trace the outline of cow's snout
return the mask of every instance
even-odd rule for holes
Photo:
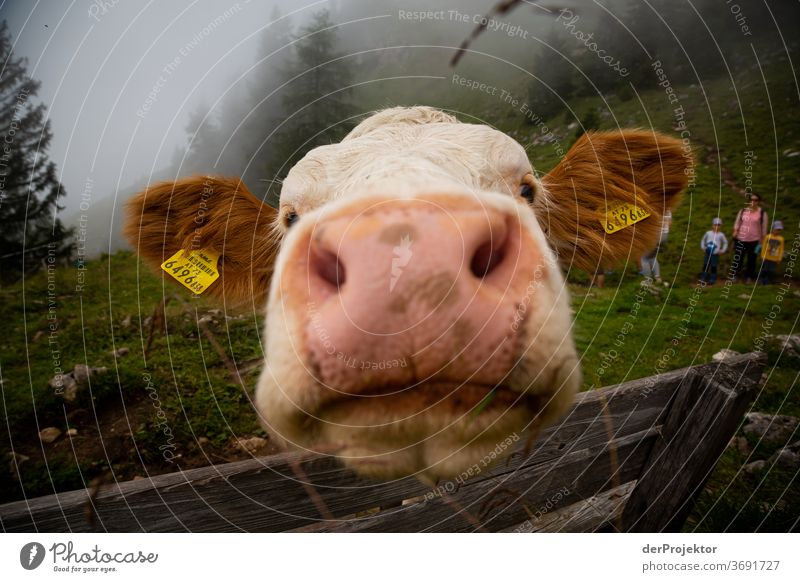
[[[410,200],[379,200],[351,205],[319,219],[305,234],[282,276],[282,292],[307,298],[304,346],[312,373],[333,399],[344,396],[387,394],[428,383],[492,387],[503,382],[518,356],[520,323],[537,281],[545,277],[540,253],[515,213],[482,205],[477,198],[457,196],[435,196]]]

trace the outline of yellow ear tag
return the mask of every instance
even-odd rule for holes
[[[219,272],[217,268],[219,256],[216,252],[208,250],[179,250],[160,266],[163,270],[196,295],[203,293],[219,276]]]
[[[621,202],[615,203],[611,202],[606,207],[606,212],[605,216],[599,219],[606,233],[613,234],[617,232],[649,217],[651,214],[644,209],[626,202]],[[602,207],[598,210],[602,211]]]

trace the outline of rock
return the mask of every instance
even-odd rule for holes
[[[203,315],[199,320],[198,318],[198,324],[203,324],[215,322],[212,316],[207,314]]]
[[[61,430],[55,427],[47,427],[38,432],[39,437],[42,442],[48,444],[53,442],[61,436],[62,432]]]
[[[146,479],[147,478],[139,475],[135,475],[133,478],[134,481]]]
[[[56,375],[47,383],[57,396],[61,396],[65,401],[72,402],[76,399],[78,391],[78,385],[72,374],[74,373],[68,373],[66,374]]]
[[[88,386],[89,379],[95,376],[104,374],[108,371],[106,367],[101,367],[93,368],[83,364],[77,364],[71,373],[54,376],[48,383],[57,396],[61,396],[66,402],[74,402],[78,395],[79,391]]]
[[[723,349],[716,353],[712,357],[713,362],[721,362],[732,357],[741,354],[733,350],[727,349]]]
[[[800,419],[792,416],[782,415],[770,415],[757,412],[753,412],[746,415],[746,422],[742,430],[747,434],[752,434],[757,436],[765,442],[783,444],[790,438],[800,423]]]
[[[777,451],[769,458],[768,462],[787,469],[796,470],[800,467],[800,450],[794,450],[790,447],[785,447]],[[796,446],[800,443],[795,443]]]
[[[261,437],[253,437],[249,438],[238,438],[237,441],[236,446],[240,449],[247,452],[252,453],[256,452],[257,450],[267,446],[267,440]]]
[[[75,380],[81,387],[86,385],[88,383],[90,375],[90,368],[85,364],[77,364],[74,368],[72,374]]]
[[[207,444],[210,442],[208,438],[203,436],[202,436],[197,439],[197,444],[202,446]]]
[[[44,335],[44,331],[40,330],[33,335],[32,342],[38,342]]]
[[[79,431],[75,428],[69,428],[66,434],[70,437],[72,437],[77,436],[78,432]]]
[[[800,357],[800,335],[779,335],[773,336],[773,340],[781,351],[783,356],[795,359]]]
[[[746,300],[750,299],[750,295],[745,294],[741,294],[737,296],[739,297],[737,298]]]
[[[120,358],[126,356],[130,353],[130,349],[127,347],[123,347],[111,352],[112,353],[110,354],[116,358]]]
[[[128,315],[121,322],[121,326],[126,328],[131,326],[131,322],[131,317],[132,316]]]
[[[107,373],[108,369],[105,367],[90,367],[83,364],[77,364],[73,370],[72,374],[80,389],[87,386],[90,378]]]
[[[767,465],[767,461],[763,460],[758,460],[747,464],[742,467],[744,471],[751,474],[759,471],[763,469]]]

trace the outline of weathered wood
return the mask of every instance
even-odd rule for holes
[[[88,493],[82,490],[0,506],[0,520],[5,531],[217,531],[280,531],[318,521],[321,517],[291,465],[296,464],[308,475],[330,511],[336,514],[346,514],[418,494],[425,489],[419,482],[409,479],[379,484],[356,477],[332,458],[299,453],[289,453],[162,475],[150,479],[119,483],[101,491],[92,502],[95,528],[85,518],[86,505],[90,502]]]
[[[581,501],[615,485],[615,481],[625,483],[636,478],[657,436],[657,431],[653,428],[596,446],[571,452],[557,459],[541,463],[533,459],[531,464],[521,467],[509,475],[503,475],[464,486],[454,494],[440,495],[441,489],[435,490],[429,498],[400,508],[342,522],[337,525],[326,524],[316,529],[320,531],[351,532],[435,532],[498,531],[519,523],[557,499],[563,507]],[[616,462],[612,461],[611,450],[616,452]]]
[[[358,478],[331,458],[303,453],[290,453],[178,472],[105,487],[93,497],[84,489],[0,506],[0,526],[5,531],[286,531],[300,528],[333,531],[466,531],[481,528],[496,531],[521,522],[565,486],[571,493],[558,503],[565,505],[600,494],[638,478],[676,393],[702,369],[713,374],[716,368],[701,368],[679,370],[578,395],[570,413],[558,425],[543,432],[533,450],[526,454],[522,446],[500,465],[467,481],[446,500],[398,504],[430,492],[413,478],[379,484]],[[731,366],[751,361],[745,355]],[[334,515],[334,521],[325,521],[322,514]],[[465,509],[465,515],[457,515],[458,504]]]
[[[566,507],[542,514],[502,531],[509,533],[536,533],[540,532],[563,533],[594,532],[611,524],[611,528],[621,518],[623,509],[637,481],[631,481],[624,484]]]
[[[696,496],[701,490],[740,422],[758,387],[763,361],[757,356],[749,355],[718,364],[701,366],[692,370],[688,381],[684,382],[669,410],[662,431],[662,437],[655,446],[624,511],[622,524],[625,531],[645,532],[678,531],[686,519]]]

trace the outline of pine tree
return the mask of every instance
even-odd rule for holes
[[[58,179],[55,164],[48,159],[47,152],[52,136],[49,120],[46,119],[46,106],[42,103],[33,103],[41,84],[27,75],[27,59],[14,57],[7,22],[0,23],[0,226],[0,281],[5,283],[15,281],[25,273],[36,271],[47,262],[53,264],[69,258],[75,247],[72,230],[64,227],[57,215],[63,208],[58,205],[58,197],[65,193]]]
[[[350,130],[353,124],[346,120],[356,111],[349,101],[349,86],[353,76],[350,65],[344,60],[337,60],[340,56],[336,49],[337,37],[328,13],[324,11],[314,15],[311,23],[299,31],[294,48],[294,57],[284,71],[283,76],[288,83],[283,93],[282,101],[287,120],[276,135],[269,170],[274,177],[281,178],[307,152],[317,146],[338,141]]]

